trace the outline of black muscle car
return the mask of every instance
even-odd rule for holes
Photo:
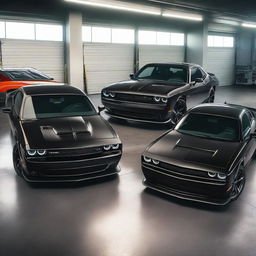
[[[122,154],[122,146],[119,138],[108,122],[103,119],[99,113],[102,109],[100,107],[98,112],[85,94],[77,88],[69,86],[54,85],[47,85],[25,86],[8,95],[12,102],[11,107],[3,108],[3,112],[8,113],[10,120],[12,134],[15,142],[13,150],[13,161],[15,170],[17,174],[29,182],[54,181],[54,182],[71,181],[79,181],[101,177],[116,174],[119,170],[117,166]]]
[[[106,109],[106,113],[112,117],[144,122],[174,124],[180,119],[187,109],[204,102],[214,102],[215,91],[218,81],[214,74],[206,73],[200,66],[193,64],[185,63],[161,64],[156,63],[149,64],[140,69],[137,73],[131,76],[131,80],[112,84],[104,88],[101,93],[102,102]]]
[[[175,128],[164,134],[148,146],[142,157],[142,170],[145,178],[144,183],[147,187],[170,195],[179,198],[213,204],[226,204],[232,200],[237,199],[244,187],[245,183],[245,168],[252,158],[255,152],[256,147],[255,120],[255,114],[254,110],[240,106],[228,104],[202,104],[190,110],[178,123]]]

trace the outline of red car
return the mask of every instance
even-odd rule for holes
[[[7,68],[5,69],[0,69],[0,102],[4,102],[5,100],[6,94],[19,88],[26,85],[45,84],[52,84],[54,83],[59,84],[56,82],[52,80],[54,79],[33,68]]]

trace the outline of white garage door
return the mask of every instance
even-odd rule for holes
[[[84,44],[84,61],[86,74],[87,92],[90,94],[99,93],[103,87],[111,83],[129,79],[129,74],[133,72],[134,46],[126,44],[115,44],[93,43]]]
[[[220,85],[221,86],[228,85],[232,85],[234,82],[235,73],[234,75],[235,65],[235,51],[234,47],[232,48],[222,48],[208,47],[207,49],[206,64],[204,65],[204,69],[208,72],[214,73],[217,77],[219,79]]]
[[[32,67],[41,71],[55,80],[60,82],[64,82],[64,47],[63,42],[40,41],[30,40],[11,40],[7,39],[2,41],[3,68],[15,68]]]
[[[159,63],[178,62],[182,62],[184,61],[185,51],[185,47],[183,46],[169,46],[149,45],[140,45],[139,48],[139,64],[140,68],[146,64],[151,63]]]

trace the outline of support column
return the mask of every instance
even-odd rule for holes
[[[66,26],[66,55],[67,75],[68,83],[73,86],[77,87],[82,90],[84,91],[85,90],[84,86],[84,82],[83,59],[83,53],[82,30],[82,14],[80,13],[69,13]]]

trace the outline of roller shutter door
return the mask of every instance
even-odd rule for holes
[[[2,45],[3,67],[6,68],[15,68],[32,67],[41,71],[55,80],[60,82],[64,82],[64,46],[63,42],[42,41],[26,40],[11,40],[2,40]]]
[[[234,83],[235,77],[235,48],[220,48],[208,47],[207,50],[206,60],[206,64],[204,65],[204,69],[208,72],[214,73],[217,76],[218,80],[219,78],[220,86],[231,85]]]
[[[113,44],[93,43],[84,44],[84,61],[86,77],[87,89],[88,94],[99,93],[103,87],[111,83],[129,79],[129,74],[133,72],[134,46],[126,44]]]
[[[185,47],[183,46],[168,46],[148,45],[140,45],[139,50],[139,66],[141,67],[145,65],[145,64],[157,62],[158,63],[178,62],[182,62],[184,61],[185,51]]]

